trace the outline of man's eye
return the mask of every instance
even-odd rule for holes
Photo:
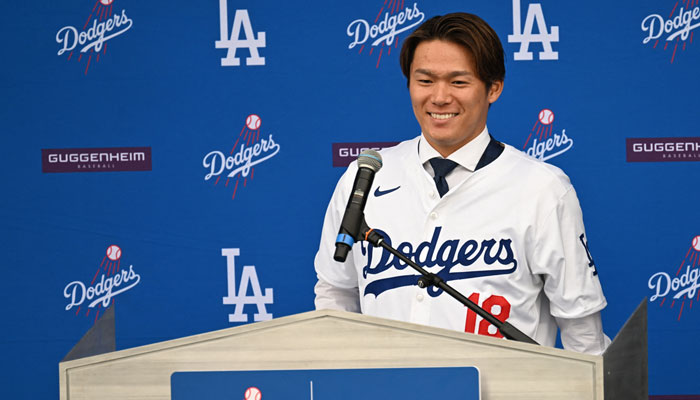
[[[432,81],[428,79],[418,79],[418,82],[423,84],[427,84],[432,83]]]
[[[468,83],[465,81],[453,81],[452,83],[455,85],[465,85]]]

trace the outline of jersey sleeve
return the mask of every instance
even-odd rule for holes
[[[358,288],[340,288],[326,282],[318,276],[318,280],[314,288],[315,298],[314,303],[317,310],[325,309],[340,310],[359,313],[361,310],[359,299],[359,292]]]
[[[603,333],[601,317],[599,311],[584,317],[572,319],[556,318],[557,325],[559,326],[561,333],[561,339],[564,349],[594,355],[602,355],[611,342],[610,338]]]
[[[319,248],[314,263],[319,282],[325,289],[320,293],[316,292],[315,307],[332,308],[350,310],[356,309],[359,303],[358,280],[353,260],[353,253],[350,251],[345,262],[337,262],[332,258],[335,251],[335,243],[344,211],[347,205],[354,177],[357,169],[356,164],[353,163],[338,182],[327,209],[324,220]],[[356,298],[346,295],[349,293],[357,293]],[[336,297],[334,293],[342,293]],[[347,290],[332,290],[334,288]]]
[[[604,296],[595,265],[589,250],[583,222],[582,212],[574,189],[569,183],[560,197],[552,202],[544,201],[541,206],[549,209],[542,212],[543,218],[538,224],[535,233],[535,247],[531,266],[532,272],[541,275],[544,281],[544,291],[550,302],[550,312],[554,317],[570,319],[585,317],[603,309],[607,304]]]

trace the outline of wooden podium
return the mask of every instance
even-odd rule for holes
[[[482,400],[510,399],[567,399],[603,399],[604,391],[603,357],[586,355],[562,350],[344,312],[321,310],[266,321],[59,363],[61,400],[96,399],[170,399],[170,375],[178,371],[211,371],[368,368],[477,366],[480,372]]]

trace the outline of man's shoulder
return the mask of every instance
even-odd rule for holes
[[[406,170],[407,165],[416,165],[419,163],[418,152],[418,144],[421,136],[400,142],[394,146],[381,149],[379,152],[382,158],[383,167],[382,168],[383,171],[393,171],[395,173]],[[384,176],[388,172],[384,172]]]
[[[548,188],[562,194],[567,191],[572,187],[569,177],[558,167],[540,160],[532,157],[521,151],[509,145],[505,144],[505,148],[503,154],[503,163],[509,172],[507,173],[515,180],[526,183],[532,187],[540,189]]]
[[[379,152],[383,158],[387,157],[391,158],[400,157],[405,157],[411,154],[417,154],[418,150],[418,144],[420,139],[420,135],[411,139],[399,142],[399,143],[391,147],[382,148]]]

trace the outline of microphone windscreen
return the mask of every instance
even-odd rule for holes
[[[362,168],[362,167],[370,169],[376,173],[383,165],[381,155],[377,151],[370,149],[366,149],[360,153],[357,160],[358,164],[358,167]]]

